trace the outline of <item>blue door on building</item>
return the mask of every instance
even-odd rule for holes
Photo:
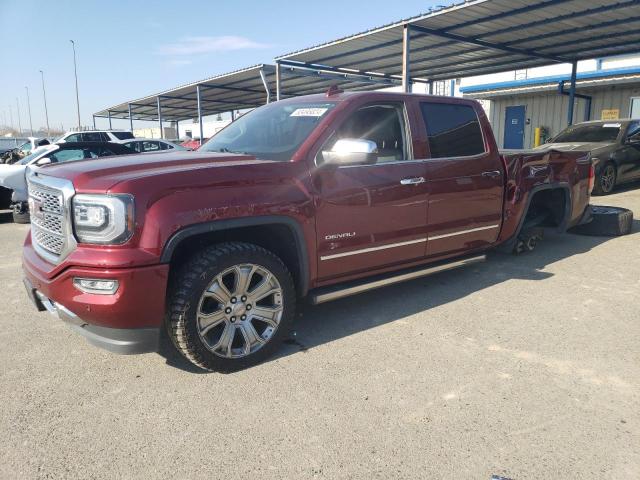
[[[504,149],[522,149],[524,145],[525,109],[525,105],[520,105],[516,106],[510,106],[506,107],[505,116],[504,145]]]

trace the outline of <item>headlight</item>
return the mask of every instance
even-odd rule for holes
[[[97,244],[120,244],[126,242],[132,235],[134,222],[133,197],[129,195],[107,195],[79,194],[74,196],[72,203],[75,234],[79,242]]]

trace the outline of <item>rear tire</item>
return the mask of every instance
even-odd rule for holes
[[[627,209],[608,206],[591,206],[592,212],[592,222],[575,227],[571,232],[585,235],[600,236],[619,236],[629,234],[633,226],[633,212]]]
[[[614,163],[609,162],[605,165],[597,176],[596,179],[593,191],[593,195],[606,195],[611,193],[615,187],[617,178],[616,168]]]
[[[188,360],[197,366],[208,371],[229,372],[240,370],[259,363],[271,355],[291,329],[295,312],[296,295],[292,277],[284,263],[276,255],[261,247],[249,243],[231,242],[207,247],[194,254],[178,272],[172,280],[168,296],[169,300],[166,324],[169,335],[178,351]]]

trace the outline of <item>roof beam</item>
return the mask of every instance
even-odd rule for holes
[[[621,9],[640,4],[640,0],[626,0],[613,5],[607,5],[577,12],[573,12],[557,16],[553,18],[553,22],[560,22],[566,20],[571,20],[587,16],[595,15]],[[547,38],[589,29],[595,29],[610,26],[611,22],[597,23],[593,25],[581,28],[554,31],[547,34],[534,37],[519,38],[508,42],[504,42],[505,45],[511,45],[521,43],[532,40]],[[549,24],[549,19],[542,19],[522,25],[516,25],[480,35],[478,36],[482,38],[508,33],[542,25]],[[623,23],[629,20],[629,18],[621,19]]]
[[[624,29],[623,31],[612,33],[607,33],[600,35],[590,36],[584,39],[590,43],[600,40],[605,40],[627,36],[638,35],[638,30],[630,30]],[[538,50],[549,50],[576,44],[576,40],[570,40],[565,42],[542,46]],[[614,26],[621,23],[629,24],[635,21],[640,21],[640,17],[630,17],[623,20],[616,20],[613,22],[605,22],[609,25],[599,25],[603,27],[607,26]],[[575,31],[584,31],[584,28],[579,28]]]
[[[568,60],[554,55],[542,54],[534,50],[526,49],[521,49],[498,43],[487,42],[478,38],[473,38],[451,33],[443,30],[433,29],[415,25],[411,25],[411,29],[423,33],[437,37],[446,38],[457,42],[473,44],[486,48],[502,51],[509,53],[546,60],[559,63],[566,63]]]
[[[536,3],[518,8],[509,10],[478,19],[475,19],[452,26],[447,29],[449,31],[455,30],[491,21],[531,12],[537,10],[564,3],[567,3],[573,0],[547,0],[545,1],[540,1]]]
[[[285,73],[291,76],[327,77],[327,79],[334,78],[357,82],[374,84],[397,85],[401,84],[401,80],[387,75],[380,75],[361,72],[349,72],[332,67],[327,67],[319,65],[284,61],[280,63],[283,75]]]
[[[248,93],[256,93],[264,95],[264,91],[260,90],[245,88],[239,87],[235,87],[228,85],[219,85],[205,84],[201,84],[201,88],[206,89],[219,89],[226,90],[243,92]]]
[[[546,1],[541,1],[535,4],[511,10],[479,19],[475,19],[458,25],[454,25],[448,28],[449,32],[469,25],[483,23],[497,19],[530,12],[553,5],[566,2],[572,0],[548,0]],[[379,44],[345,52],[338,53],[330,56],[314,60],[315,62],[320,63],[333,60],[347,56],[355,55],[376,49],[384,48],[402,43],[402,38],[385,42]],[[496,34],[494,31],[476,36],[479,38]],[[420,34],[411,38],[417,38],[427,34]],[[445,45],[451,44],[451,42],[447,42]]]
[[[573,12],[555,17],[553,21],[564,21],[620,9],[639,4],[640,0],[626,0],[616,4],[598,7],[578,12]],[[480,39],[526,29],[549,23],[548,18],[532,22],[508,27],[479,34],[475,38]],[[511,46],[541,39],[554,37],[585,30],[580,28],[550,32],[544,35],[529,37],[521,37],[517,39],[502,43],[502,45]],[[391,53],[369,59],[338,65],[338,67],[348,68],[355,65],[370,62],[378,62],[382,60],[398,58],[399,53]],[[585,29],[605,28],[611,25],[634,22],[636,18],[632,17],[599,24],[595,24]],[[447,41],[428,46],[431,50],[454,45],[456,41]],[[378,46],[372,46],[338,55],[345,56],[364,52],[378,48]],[[411,53],[420,51],[424,49],[424,45],[420,45],[411,49]],[[477,48],[466,51],[467,53],[482,52],[484,48]],[[425,36],[426,34],[419,33],[412,36],[412,40]],[[399,44],[403,41],[400,39],[385,43],[393,44]],[[450,52],[439,57],[442,58],[451,57]],[[379,68],[388,68],[395,65],[385,65]],[[455,30],[458,26],[452,26],[448,30]],[[317,60],[319,62],[327,60],[328,58]]]
[[[207,103],[236,104],[244,104],[253,106],[256,104],[252,103],[230,100],[222,100],[202,98],[200,102]],[[183,101],[186,100],[190,101],[197,102],[197,98],[194,98],[182,96],[175,96],[161,95],[160,98]],[[205,86],[201,86],[202,89]]]
[[[297,68],[308,69],[312,71],[318,71],[331,72],[336,74],[357,77],[361,78],[364,82],[377,83],[376,80],[387,80],[393,84],[401,84],[401,76],[397,75],[393,75],[377,72],[373,72],[351,69],[346,69],[314,63],[309,63],[294,61],[283,60],[279,63],[284,66],[289,66],[295,69]],[[412,78],[412,81],[416,83],[426,83],[427,80],[420,78]]]

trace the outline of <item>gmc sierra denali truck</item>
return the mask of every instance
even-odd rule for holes
[[[122,354],[156,351],[163,328],[184,357],[205,370],[232,371],[252,365],[268,356],[291,329],[297,302],[306,297],[316,304],[485,259],[485,252],[498,246],[510,249],[532,229],[550,227],[562,231],[587,220],[594,172],[586,152],[526,151],[501,155],[482,107],[474,101],[453,98],[382,92],[346,93],[331,89],[327,94],[293,98],[262,106],[229,125],[197,151],[108,158],[49,166],[28,174],[32,226],[24,244],[23,263],[27,292],[39,310],[50,310],[95,344]]]

